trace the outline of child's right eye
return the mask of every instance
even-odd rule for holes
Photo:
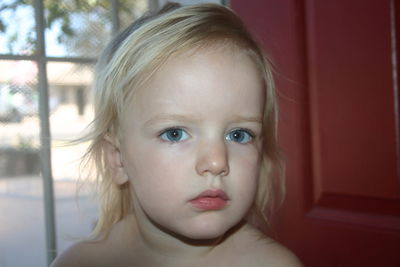
[[[189,136],[183,129],[177,128],[172,128],[165,130],[160,134],[160,138],[163,140],[170,142],[178,142],[183,141],[189,138]]]

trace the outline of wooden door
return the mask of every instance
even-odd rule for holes
[[[278,239],[294,251],[307,266],[400,266],[400,236],[399,91],[400,2],[392,0],[303,0],[269,0],[249,1],[231,0],[231,6],[244,20],[248,26],[259,38],[275,62],[281,109],[280,120],[280,143],[286,156],[287,168],[287,198],[275,224]]]

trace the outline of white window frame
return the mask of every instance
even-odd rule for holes
[[[51,159],[51,137],[49,117],[49,89],[47,73],[47,63],[52,62],[65,62],[85,64],[94,64],[97,58],[75,57],[51,57],[46,55],[45,32],[44,0],[34,0],[34,13],[36,37],[36,44],[37,50],[35,54],[31,55],[0,54],[0,60],[27,60],[36,62],[38,69],[37,78],[37,82],[39,94],[39,110],[40,132],[40,145],[41,171],[43,182],[44,206],[46,237],[46,246],[47,264],[49,267],[57,254],[57,247],[54,198],[53,181]],[[109,0],[111,4],[112,26],[112,35],[118,34],[120,26],[118,11],[118,0]],[[215,0],[207,1],[197,0],[193,1],[183,0],[174,0],[183,4],[191,4],[205,2],[212,2],[224,5],[229,5],[229,0]],[[156,10],[166,2],[165,0],[148,0],[148,8],[151,10]]]
[[[49,89],[47,73],[47,63],[52,62],[65,62],[85,64],[94,64],[97,58],[75,57],[51,57],[46,55],[45,32],[44,0],[34,0],[33,4],[36,36],[36,44],[37,50],[35,54],[31,55],[0,54],[0,60],[27,60],[35,62],[38,70],[37,77],[37,83],[39,94],[39,110],[40,132],[40,147],[41,171],[43,182],[44,208],[46,236],[46,252],[47,264],[49,267],[57,254],[57,245],[54,201],[53,178],[51,160],[51,137],[49,117]],[[120,27],[117,8],[118,4],[118,0],[109,0],[111,3],[112,27],[112,34],[114,35],[118,33]]]

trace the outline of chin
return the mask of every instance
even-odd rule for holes
[[[184,236],[190,239],[199,240],[205,240],[216,239],[224,235],[226,231],[221,231],[210,230],[206,231],[200,231],[185,233],[185,235]]]
[[[183,236],[189,239],[198,240],[212,240],[217,239],[223,236],[227,232],[234,226],[227,223],[202,223],[200,224],[196,224],[186,228],[181,232],[182,236]]]

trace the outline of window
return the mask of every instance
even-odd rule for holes
[[[91,231],[96,219],[97,208],[88,191],[83,188],[80,192],[78,202],[76,197],[79,163],[79,158],[85,149],[85,144],[67,147],[63,145],[65,141],[78,137],[92,117],[90,105],[91,101],[88,93],[92,78],[93,65],[104,45],[119,29],[125,27],[147,9],[147,0],[82,0],[78,1],[66,0],[40,0],[28,1],[6,0],[0,2],[0,210],[0,266],[47,266],[55,256],[57,251],[62,251],[78,238],[84,237]]]
[[[85,144],[74,146],[64,146],[66,141],[79,137],[92,118],[91,107],[91,100],[88,93],[91,84],[94,64],[100,52],[113,35],[126,26],[148,9],[155,9],[164,4],[165,0],[34,0],[27,1],[4,0],[0,4],[0,214],[0,266],[48,266],[58,253],[89,233],[96,222],[97,208],[88,190],[84,187],[80,188],[78,202],[76,197],[77,183],[79,176],[79,160],[86,148]],[[204,2],[222,3],[215,1],[176,1],[185,4]]]

